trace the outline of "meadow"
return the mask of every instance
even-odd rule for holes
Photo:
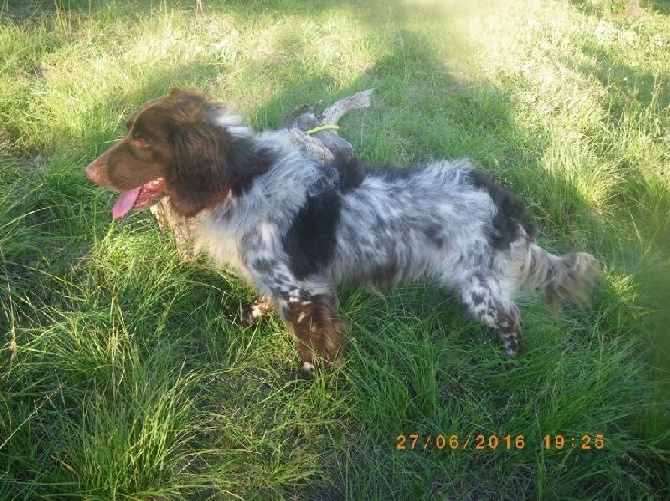
[[[295,499],[669,499],[670,475],[670,3],[644,0],[634,13],[620,0],[521,0],[517,2],[430,0],[1,0],[0,5],[0,499]],[[125,118],[140,105],[179,86],[201,90],[230,105],[257,129],[280,128],[291,110],[304,103],[320,109],[359,90],[374,88],[372,108],[345,116],[340,132],[367,163],[401,166],[437,158],[469,157],[524,199],[539,228],[539,243],[555,253],[587,250],[602,260],[605,275],[589,309],[566,308],[553,317],[542,298],[528,295],[520,301],[528,350],[516,360],[506,359],[497,335],[470,320],[454,296],[428,283],[409,284],[383,296],[356,286],[341,290],[342,313],[352,327],[343,357],[310,382],[297,377],[300,366],[290,335],[276,315],[247,326],[243,315],[255,292],[232,271],[216,267],[205,258],[182,259],[146,212],[113,223],[110,212],[113,196],[86,180],[84,166],[123,135]]]

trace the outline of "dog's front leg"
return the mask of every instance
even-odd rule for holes
[[[280,301],[280,311],[295,339],[297,349],[303,362],[303,375],[309,378],[313,375],[315,356],[328,362],[332,361],[340,350],[342,345],[342,333],[346,329],[346,325],[338,313],[338,300],[334,293],[329,292],[312,295],[304,294],[299,298]]]
[[[329,362],[333,360],[342,347],[342,333],[346,329],[346,325],[338,313],[338,299],[332,287],[326,279],[316,276],[300,280],[296,279],[288,264],[277,259],[255,258],[248,263],[248,269],[259,290],[260,294],[269,295],[278,307],[279,312],[294,336],[297,350],[303,362],[303,375],[312,376],[316,357]]]

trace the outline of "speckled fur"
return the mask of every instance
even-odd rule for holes
[[[498,331],[508,356],[516,356],[522,348],[521,318],[513,299],[521,286],[545,291],[553,308],[564,297],[579,304],[588,300],[588,287],[599,276],[599,263],[591,254],[579,253],[561,257],[548,253],[535,243],[535,228],[521,201],[465,160],[439,161],[412,168],[370,168],[347,156],[322,167],[292,142],[288,132],[268,132],[256,136],[223,107],[196,94],[174,91],[170,96],[145,106],[133,120],[144,124],[142,115],[155,116],[154,108],[169,117],[168,109],[177,116],[162,135],[161,151],[171,151],[169,135],[187,135],[188,127],[201,127],[207,134],[186,144],[187,154],[194,172],[190,173],[181,160],[178,175],[172,175],[172,162],[161,155],[167,195],[187,198],[188,204],[171,198],[176,211],[198,209],[199,245],[221,264],[237,267],[256,286],[260,294],[270,297],[294,334],[305,371],[314,368],[315,355],[329,361],[340,351],[346,326],[338,314],[336,287],[341,282],[361,282],[387,286],[408,280],[426,278],[458,292],[465,307],[476,320]],[[178,176],[201,176],[205,172],[214,185],[235,185],[225,197],[211,204],[214,195],[201,180],[197,186],[209,197],[201,202],[169,183],[179,183]],[[114,179],[109,166],[115,152],[111,150],[87,168],[91,179]],[[144,183],[152,176],[138,176],[142,163],[122,167]],[[213,158],[198,158],[198,151],[217,151]],[[233,148],[233,155],[220,148]],[[161,171],[154,163],[152,172]],[[127,137],[133,137],[132,125]]]
[[[304,362],[311,364],[313,360],[305,346],[311,346],[318,356],[331,360],[339,350],[343,325],[336,315],[335,288],[340,282],[362,282],[386,286],[413,279],[429,278],[448,288],[458,290],[465,306],[476,320],[499,331],[507,355],[515,357],[522,348],[521,319],[513,298],[522,285],[545,290],[553,306],[561,295],[580,303],[585,299],[589,285],[599,274],[599,263],[590,254],[580,253],[565,257],[554,256],[540,248],[527,234],[535,229],[522,223],[530,220],[524,211],[512,225],[515,234],[501,235],[494,225],[494,219],[501,211],[486,188],[471,175],[476,170],[468,160],[434,162],[415,169],[393,172],[363,167],[348,159],[337,159],[349,169],[360,169],[360,180],[345,188],[337,167],[321,167],[294,147],[283,132],[261,134],[253,140],[256,148],[265,148],[275,152],[277,160],[269,172],[255,178],[250,189],[243,197],[226,199],[212,212],[202,213],[202,243],[220,263],[236,263],[263,294],[271,296],[298,339],[299,349]],[[299,274],[284,241],[300,210],[308,204],[310,197],[318,197],[331,192],[338,202],[337,221],[333,229],[333,247],[326,262],[311,266],[301,266]],[[302,335],[296,318],[302,318],[309,326]],[[319,336],[334,340],[325,343]]]

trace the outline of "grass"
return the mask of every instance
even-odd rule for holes
[[[643,1],[636,16],[624,16],[625,2],[606,0],[524,2],[390,1],[206,1],[114,0],[70,0],[18,2],[3,1],[0,10],[0,499],[433,499],[666,499],[670,493],[670,339],[667,334],[670,285],[670,10],[665,1]],[[525,199],[541,230],[541,244],[556,252],[587,250],[602,258],[606,277],[590,309],[551,316],[542,300],[522,300],[528,351],[516,361],[506,359],[495,335],[469,320],[453,297],[427,284],[411,284],[383,297],[355,288],[342,290],[342,312],[353,327],[343,359],[310,383],[296,378],[299,362],[288,333],[276,316],[250,327],[243,324],[241,313],[254,294],[237,276],[202,259],[183,261],[145,213],[116,224],[110,221],[111,196],[86,181],[82,167],[121,135],[124,118],[136,107],[176,86],[196,87],[232,105],[258,128],[277,128],[292,108],[304,102],[322,107],[363,88],[374,87],[373,108],[344,118],[342,132],[367,162],[404,164],[439,157],[470,156]],[[603,449],[581,450],[582,435],[604,435]],[[569,437],[562,450],[543,448],[545,435]],[[416,449],[397,450],[401,435],[421,434]],[[484,450],[475,449],[478,433],[485,438]],[[458,434],[457,451],[447,440]]]

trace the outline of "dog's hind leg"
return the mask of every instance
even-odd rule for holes
[[[515,357],[523,350],[523,339],[520,314],[518,308],[510,297],[505,284],[501,284],[495,277],[491,276],[472,275],[468,280],[461,284],[461,296],[464,304],[472,316],[478,321],[497,330],[503,342],[505,353],[510,357]]]

